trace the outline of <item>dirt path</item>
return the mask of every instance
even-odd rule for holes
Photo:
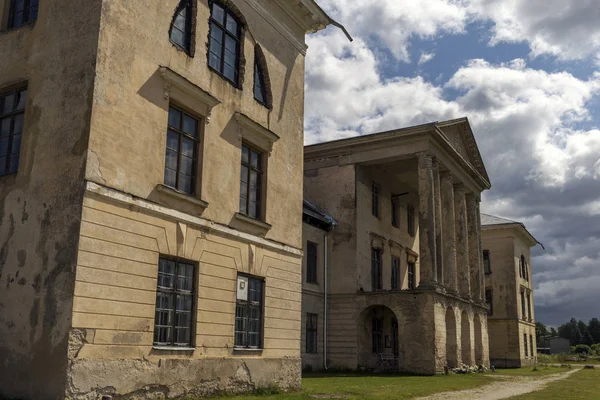
[[[567,372],[548,375],[542,378],[538,377],[526,377],[504,376],[499,373],[496,375],[490,375],[502,379],[498,381],[475,389],[452,392],[445,392],[417,399],[418,400],[494,400],[507,399],[511,397],[541,390],[549,383],[564,379],[582,368],[578,368]]]

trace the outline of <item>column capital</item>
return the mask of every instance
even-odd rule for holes
[[[467,194],[466,193],[466,189],[463,183],[461,182],[457,182],[453,184],[455,193],[460,193],[463,195]]]
[[[452,171],[446,170],[444,171],[440,171],[440,179],[445,181],[449,181],[452,185],[454,177],[451,172]]]
[[[426,152],[422,152],[416,153],[420,167],[425,167],[430,170],[433,166],[433,159],[434,157],[432,153],[428,151],[424,151]]]
[[[481,202],[481,199],[480,194],[475,193],[471,192],[466,192],[467,203],[468,202],[472,202],[477,203],[477,204]]]

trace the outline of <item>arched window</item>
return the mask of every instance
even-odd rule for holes
[[[271,93],[266,60],[263,52],[259,45],[255,45],[255,52],[254,75],[254,98],[260,103],[269,109],[272,108]]]
[[[171,25],[170,34],[170,41],[186,52],[188,55],[193,56],[195,46],[194,43],[193,20],[195,17],[195,1],[191,0],[181,0],[177,8]]]
[[[243,28],[245,21],[241,14],[230,1],[218,1],[214,0],[209,2],[211,8],[209,42],[208,61],[208,66],[236,87],[241,87],[243,68],[240,66],[243,62],[241,54],[242,48]]]

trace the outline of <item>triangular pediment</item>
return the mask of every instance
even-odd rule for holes
[[[474,136],[467,118],[463,118],[459,119],[436,123],[436,125],[457,153],[466,161],[483,177],[489,182],[489,177],[486,170]]]

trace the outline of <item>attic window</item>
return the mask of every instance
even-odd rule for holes
[[[270,82],[269,82],[267,66],[265,57],[260,46],[256,44],[255,49],[254,78],[254,98],[261,104],[270,109],[272,108],[272,104],[270,88]]]
[[[195,10],[194,1],[190,0],[182,0],[177,7],[170,30],[170,39],[173,44],[185,51],[188,55],[193,56],[194,50],[194,42],[193,21]]]

